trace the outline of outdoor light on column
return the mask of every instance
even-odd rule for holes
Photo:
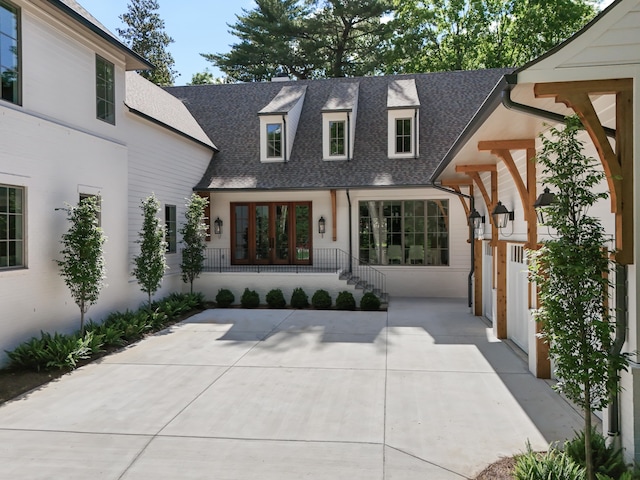
[[[318,222],[318,230],[319,234],[324,235],[326,231],[326,222],[323,216],[321,216]]]
[[[485,222],[485,217],[480,215],[478,211],[474,208],[470,215],[469,214],[469,219],[470,223],[475,231],[479,231],[482,227],[482,226]]]
[[[219,239],[222,233],[222,229],[223,223],[222,221],[218,216],[214,222],[214,234],[218,235]]]
[[[502,229],[506,227],[509,221],[514,221],[514,211],[508,211],[506,207],[499,201],[491,214],[493,219],[494,224],[497,228]]]
[[[555,194],[550,192],[549,188],[545,186],[543,193],[538,196],[533,206],[536,211],[536,214],[538,219],[538,223],[544,225],[545,223],[545,208],[551,205],[555,200]]]

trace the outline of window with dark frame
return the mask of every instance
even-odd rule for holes
[[[114,64],[97,55],[96,56],[96,92],[97,118],[111,124],[115,124],[115,71]]]
[[[0,270],[5,269],[25,267],[24,240],[25,228],[24,221],[25,217],[24,206],[25,196],[23,187],[19,187],[0,184]]]
[[[16,104],[20,104],[20,34],[19,30],[20,22],[20,9],[8,2],[0,0],[0,99]]]
[[[277,123],[275,124],[266,124],[267,132],[267,158],[282,158],[282,123]]]
[[[396,153],[412,153],[412,130],[411,125],[413,120],[409,118],[400,118],[396,120]]]
[[[165,205],[165,239],[167,246],[166,253],[177,253],[177,226],[176,205]]]
[[[341,156],[345,155],[345,121],[329,121],[329,156]]]

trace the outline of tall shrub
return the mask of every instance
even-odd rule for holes
[[[165,229],[158,217],[158,212],[161,206],[160,205],[154,194],[142,200],[140,207],[142,211],[143,223],[137,242],[140,246],[140,254],[134,258],[135,267],[133,273],[137,280],[143,292],[147,293],[148,297],[148,304],[150,309],[152,295],[159,289],[164,273],[167,268],[165,256],[166,249],[165,234]]]
[[[202,271],[205,257],[204,253],[207,227],[205,223],[205,210],[209,200],[194,193],[191,196],[186,205],[185,218],[185,222],[179,232],[182,236],[182,241],[183,245],[181,267],[183,282],[190,284],[190,293],[193,293],[193,282],[199,276]]]
[[[81,199],[77,206],[68,205],[63,209],[67,214],[67,219],[70,225],[68,231],[62,235],[61,242],[63,247],[61,251],[62,259],[56,261],[60,269],[60,273],[80,310],[80,330],[84,332],[84,317],[90,306],[97,302],[101,290],[105,284],[106,271],[103,248],[106,239],[98,222],[98,218],[100,210],[98,197],[91,196]]]
[[[597,190],[605,174],[596,168],[597,161],[582,154],[583,143],[576,138],[582,127],[577,117],[568,117],[564,130],[551,129],[551,138],[542,137],[543,148],[536,160],[543,166],[544,182],[555,191],[555,201],[546,210],[546,224],[557,232],[556,238],[544,242],[542,248],[533,255],[531,272],[540,292],[540,307],[535,313],[536,320],[542,323],[543,336],[549,344],[549,353],[553,360],[558,381],[557,388],[584,410],[585,451],[587,478],[591,480],[595,478],[592,458],[591,413],[606,407],[609,402],[609,394],[618,388],[619,370],[627,368],[628,354],[612,354],[612,336],[615,327],[610,318],[607,302],[609,284],[607,278],[609,267],[607,239],[598,219],[587,215],[588,208],[608,195]]]

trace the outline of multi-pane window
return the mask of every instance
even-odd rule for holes
[[[267,124],[267,158],[278,158],[282,157],[282,123],[277,123],[275,124]]]
[[[371,264],[384,265],[422,265],[441,266],[449,264],[448,209],[448,200],[397,200],[393,201],[362,201],[359,205],[359,257],[361,261]]]
[[[177,253],[177,230],[176,209],[176,205],[165,205],[165,240],[167,245],[166,250],[167,253]]]
[[[409,118],[400,118],[395,120],[396,126],[396,136],[395,134],[396,143],[395,152],[399,154],[402,153],[412,153],[412,120]]]
[[[111,124],[115,124],[115,93],[114,64],[111,63],[99,56],[96,56],[96,91],[97,113],[97,118]]]
[[[24,188],[5,185],[0,185],[0,269],[8,268],[12,268],[24,266]]]
[[[330,156],[341,156],[345,155],[345,121],[329,121],[329,152]]]
[[[20,53],[19,34],[19,9],[6,1],[0,0],[0,79],[1,83],[0,94],[1,99],[17,104],[20,104],[19,91],[20,80],[19,75],[19,57]]]

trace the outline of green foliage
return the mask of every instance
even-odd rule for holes
[[[360,303],[360,309],[367,311],[375,311],[379,310],[381,303],[380,299],[372,292],[366,292],[362,297]]]
[[[604,173],[596,167],[597,161],[582,154],[583,145],[576,136],[582,128],[578,117],[567,117],[566,127],[562,130],[550,128],[551,138],[542,137],[543,148],[536,160],[543,166],[544,183],[555,190],[555,200],[545,211],[547,225],[556,231],[557,238],[545,241],[541,249],[533,253],[530,272],[540,291],[540,305],[535,314],[536,321],[542,324],[543,337],[549,344],[549,354],[553,361],[558,382],[556,387],[584,410],[585,426],[585,451],[587,478],[594,478],[591,450],[591,413],[607,406],[612,392],[619,388],[619,372],[627,366],[628,354],[613,352],[612,346],[615,323],[610,321],[607,299],[609,285],[607,275],[609,269],[607,239],[599,220],[586,214],[588,209],[608,194],[599,191],[597,187],[604,179]]]
[[[230,290],[226,289],[220,289],[217,294],[215,299],[218,307],[222,308],[226,308],[233,304],[235,300],[235,296]]]
[[[237,81],[262,81],[271,79],[281,69],[287,74],[299,79],[326,77],[360,76],[380,71],[380,61],[376,52],[378,45],[392,35],[391,26],[381,20],[385,14],[390,13],[391,0],[364,0],[356,2],[346,2],[339,0],[327,0],[320,2],[301,0],[256,0],[256,7],[250,10],[243,9],[243,13],[237,16],[237,23],[229,25],[231,33],[241,41],[231,46],[231,52],[224,54],[201,54],[218,67],[229,77]]]
[[[292,308],[301,309],[307,308],[309,306],[309,302],[308,297],[305,291],[301,288],[295,288],[292,293],[290,304]]]
[[[513,475],[516,480],[582,480],[586,477],[584,468],[577,464],[568,456],[551,448],[547,453],[537,453],[532,451],[528,445],[528,451],[517,457]]]
[[[385,49],[386,73],[410,73],[432,71],[447,71],[520,66],[541,55],[572,35],[596,15],[596,9],[590,0],[559,0],[551,2],[524,0],[491,0],[451,1],[443,2],[439,0],[393,0],[394,16],[390,23],[396,33]]]
[[[622,450],[607,445],[605,437],[594,428],[592,428],[591,439],[593,466],[595,472],[615,479],[620,478],[628,469],[625,463]],[[584,431],[577,433],[576,437],[565,442],[563,449],[566,455],[576,463],[582,466],[586,466],[585,451],[585,444],[586,440]]]
[[[190,284],[190,292],[193,293],[193,282],[199,276],[202,271],[205,258],[204,252],[206,247],[207,225],[205,223],[205,210],[209,201],[205,198],[193,193],[186,205],[185,218],[185,222],[183,226],[179,231],[182,236],[182,242],[184,245],[182,252],[181,270],[183,282]]]
[[[206,68],[203,72],[199,72],[192,75],[192,79],[190,83],[187,83],[187,85],[199,85],[222,84],[226,84],[233,83],[233,80],[228,77],[214,77],[213,73]]]
[[[336,307],[340,310],[355,310],[356,304],[354,297],[352,293],[348,291],[343,291],[338,294],[336,301]]]
[[[329,293],[326,290],[320,289],[313,294],[311,301],[312,306],[317,309],[327,309],[331,308],[332,304],[332,299]]]
[[[61,243],[63,247],[61,251],[62,259],[56,261],[60,269],[60,273],[69,289],[74,300],[80,309],[80,330],[84,330],[84,317],[90,306],[96,303],[106,277],[106,270],[103,249],[106,238],[98,223],[100,209],[98,197],[91,196],[82,199],[76,207],[69,205],[62,210],[67,211],[67,219],[70,225],[68,231],[62,235]]]
[[[159,4],[157,0],[130,0],[128,11],[119,17],[126,26],[124,29],[116,28],[117,32],[127,46],[142,56],[155,66],[155,70],[138,72],[144,77],[158,85],[165,86],[173,85],[175,79],[178,74],[174,69],[175,62],[167,47],[175,41],[164,31],[165,23],[158,14]]]
[[[272,289],[267,293],[266,297],[266,301],[269,307],[279,309],[285,307],[286,303],[282,290],[278,289]]]
[[[140,286],[142,291],[148,294],[148,303],[150,309],[152,295],[159,289],[164,273],[167,268],[165,256],[166,247],[164,226],[160,222],[157,216],[159,211],[160,205],[154,194],[141,201],[141,207],[143,219],[142,229],[139,233],[139,240],[135,241],[140,245],[140,254],[134,258],[135,267],[133,273],[137,280]]]
[[[256,291],[245,288],[240,300],[242,308],[256,308],[260,305],[260,301],[258,293]]]
[[[46,332],[41,332],[40,338],[34,337],[30,340],[21,344],[12,351],[7,353],[13,367],[36,370],[67,369],[72,369],[76,367],[78,361],[89,358],[93,354],[101,350],[101,338],[92,332],[87,332],[83,335],[78,334],[66,335],[56,333],[52,335]]]

